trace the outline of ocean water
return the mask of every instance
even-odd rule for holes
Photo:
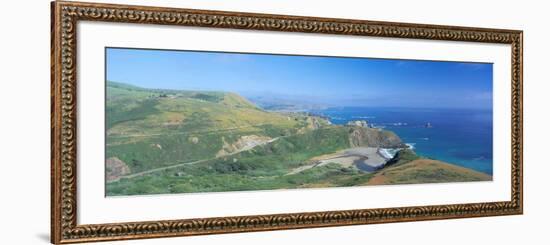
[[[325,116],[334,124],[344,124],[352,120],[365,120],[369,123],[394,132],[406,143],[412,144],[416,153],[422,156],[443,161],[483,172],[492,175],[493,171],[493,145],[492,110],[468,109],[422,109],[400,108],[376,108],[354,107],[339,107],[312,111],[313,113]],[[429,123],[432,127],[425,127]]]

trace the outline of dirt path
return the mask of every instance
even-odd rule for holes
[[[268,141],[258,144],[251,148],[239,150],[223,156],[195,161],[182,163],[177,164],[148,170],[136,173],[123,176],[115,180],[109,181],[107,181],[107,183],[111,183],[116,182],[122,179],[129,179],[153,173],[170,169],[177,168],[182,166],[195,164],[204,162],[234,155],[244,151],[249,150],[255,147],[271,143],[285,136],[281,136],[272,139]]]
[[[128,179],[137,177],[152,173],[169,169],[171,169],[187,165],[196,164],[196,163],[205,162],[213,159],[206,159],[202,160],[190,162],[187,162],[169,166],[152,169],[133,174],[121,176],[121,177],[115,180],[111,181],[107,181],[107,183],[111,183],[116,182],[122,179]]]

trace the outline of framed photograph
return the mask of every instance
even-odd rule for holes
[[[522,31],[510,30],[216,11],[57,1],[52,3],[52,81],[51,243],[68,243],[367,224],[519,214],[523,213],[522,178]]]

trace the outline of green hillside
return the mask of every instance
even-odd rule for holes
[[[138,172],[163,166],[167,166],[179,163],[212,158],[221,150],[224,144],[230,144],[234,143],[244,136],[254,135],[272,138],[294,134],[299,130],[308,126],[307,117],[298,115],[285,115],[268,112],[262,110],[244,98],[234,93],[191,91],[159,90],[138,88],[133,86],[109,82],[107,88],[107,158],[116,157],[128,164],[131,172]]]
[[[349,186],[368,184],[371,179],[383,171],[367,172],[345,162],[320,164],[313,160],[318,156],[336,153],[353,147],[384,148],[405,148],[399,137],[390,131],[358,126],[331,125],[326,119],[304,113],[288,113],[265,111],[238,94],[228,92],[150,89],[114,82],[107,82],[106,125],[107,129],[106,156],[107,195],[124,195],[247,190],[257,190],[310,187]],[[402,153],[387,164],[394,168],[419,157]],[[453,180],[470,179],[465,176],[453,176]],[[445,180],[445,175],[439,179]]]

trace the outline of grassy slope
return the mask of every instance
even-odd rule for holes
[[[240,96],[231,93],[152,90],[145,89],[113,83],[108,83],[107,92],[107,157],[117,157],[129,165],[132,172],[138,172],[154,168],[202,159],[213,158],[223,145],[222,137],[229,142],[236,141],[240,136],[254,134],[275,137],[292,133],[306,124],[302,120],[264,111],[258,108]]]
[[[263,111],[245,99],[234,93],[145,89],[129,85],[109,82],[107,89],[107,157],[116,157],[127,163],[133,173],[195,160],[212,159],[199,164],[187,165],[107,184],[107,195],[122,195],[249,190],[313,187],[350,186],[365,184],[384,184],[422,182],[442,182],[486,179],[486,176],[472,174],[469,170],[426,159],[420,159],[414,153],[402,152],[400,158],[376,174],[370,174],[333,164],[312,168],[293,175],[284,175],[292,169],[304,164],[313,157],[358,145],[368,145],[377,146],[375,142],[401,141],[391,131],[324,125],[315,131],[310,127],[311,119],[305,116],[282,114]],[[215,158],[215,154],[222,148],[223,142],[235,142],[239,137],[252,134],[279,138],[275,141],[231,156]],[[350,134],[356,136],[350,141]]]
[[[259,146],[250,151],[244,152],[224,158],[220,158],[203,163],[185,166],[128,180],[128,178],[108,185],[108,192],[112,195],[130,195],[152,193],[210,192],[215,191],[250,190],[332,186],[351,186],[366,181],[370,175],[350,168],[344,168],[339,165],[334,164],[313,168],[294,175],[284,175],[291,170],[303,164],[309,159],[315,156],[324,154],[347,148],[349,144],[346,127],[329,127],[310,131],[303,134],[288,136],[267,145]]]
[[[352,186],[369,179],[370,174],[360,173],[356,171],[341,168],[338,164],[330,164],[320,167],[309,169],[294,175],[287,175],[271,177],[256,177],[234,173],[221,174],[213,170],[209,172],[203,168],[197,168],[193,166],[187,166],[179,169],[183,175],[174,175],[171,171],[163,173],[156,173],[131,180],[125,179],[107,185],[107,192],[111,195],[129,195],[150,194],[173,193],[212,192],[257,190],[282,189],[287,189],[309,187]]]
[[[491,176],[477,171],[436,160],[421,158],[417,156],[411,151],[405,152],[401,151],[401,156],[397,157],[398,160],[394,161],[387,167],[376,173],[366,184],[371,185],[398,184],[432,183],[455,182],[478,181],[487,181],[492,180]]]

